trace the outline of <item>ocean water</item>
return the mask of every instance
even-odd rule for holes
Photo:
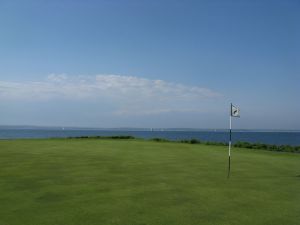
[[[154,138],[163,138],[171,140],[175,140],[190,139],[195,138],[203,141],[228,142],[229,132],[225,131],[155,131],[134,131],[102,130],[98,130],[64,129],[66,130],[58,129],[0,129],[0,139],[46,138],[62,138],[67,137],[90,136],[105,136],[126,135],[130,135],[139,138],[149,139]],[[237,131],[233,131],[232,136],[233,142],[244,141],[254,143],[261,143],[281,145],[287,145],[300,146],[300,132],[271,132]]]

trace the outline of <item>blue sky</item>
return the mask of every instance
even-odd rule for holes
[[[241,119],[234,120],[235,128],[254,129],[300,129],[300,63],[300,2],[295,0],[277,1],[147,1],[140,0],[106,1],[78,0],[29,1],[0,0],[0,124],[7,125],[27,124],[32,125],[115,127],[181,127],[204,128],[228,128],[228,110],[230,101],[241,107]]]

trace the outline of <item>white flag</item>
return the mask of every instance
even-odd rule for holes
[[[239,108],[233,105],[231,105],[231,116],[234,117],[240,117],[240,112]]]

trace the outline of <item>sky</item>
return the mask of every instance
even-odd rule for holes
[[[36,0],[0,0],[0,125],[70,126],[111,128],[122,127],[183,128],[229,128],[229,106],[231,102],[241,109],[241,117],[233,120],[233,127],[240,129],[300,129],[300,2],[296,0],[249,1],[239,0],[202,1],[152,0],[54,0],[50,1]]]

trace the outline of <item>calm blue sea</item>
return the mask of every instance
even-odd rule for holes
[[[228,132],[222,131],[152,131],[132,131],[102,130],[79,130],[70,129],[72,130],[52,129],[0,129],[0,139],[10,139],[33,138],[61,138],[66,137],[89,136],[105,136],[126,135],[130,135],[135,137],[148,139],[153,138],[163,138],[173,140],[191,139],[193,138],[205,141],[227,142],[229,136]],[[300,145],[300,132],[256,132],[252,131],[250,132],[246,131],[240,132],[234,131],[232,135],[233,142],[240,141],[245,141],[255,143],[261,143],[281,145],[294,145],[292,146]]]

